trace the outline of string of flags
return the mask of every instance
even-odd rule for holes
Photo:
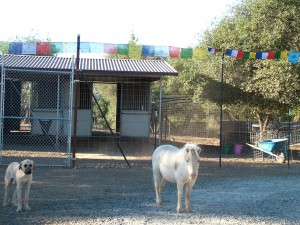
[[[299,60],[300,54],[300,52],[292,51],[285,51],[257,52],[253,52],[251,51],[247,52],[238,50],[226,49],[208,48],[208,52],[213,53],[221,52],[225,54],[227,56],[229,56],[242,59],[248,59],[267,60],[274,60],[287,59],[289,63],[290,62],[294,64],[297,64]]]
[[[6,42],[0,41],[0,51],[10,54],[18,54],[41,55],[51,55],[63,53],[71,53],[76,54],[77,46],[77,42],[38,42],[34,43],[22,42]],[[182,48],[170,46],[162,46],[146,45],[142,45],[141,52],[141,56],[148,57],[167,57],[174,58],[191,59],[193,56],[193,48]],[[115,44],[109,43],[87,42],[80,42],[80,49],[82,53],[92,53],[113,55],[118,54],[128,56],[129,52],[129,44]]]

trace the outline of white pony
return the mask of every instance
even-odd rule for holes
[[[186,211],[189,212],[191,211],[190,202],[191,192],[194,185],[197,179],[200,159],[199,155],[201,151],[201,148],[194,144],[187,144],[181,149],[171,145],[162,145],[156,148],[152,156],[152,163],[154,183],[156,194],[156,202],[159,206],[162,204],[161,195],[162,190],[167,180],[168,181],[173,183],[177,183],[178,197],[177,210],[178,214],[182,212],[182,202],[183,190],[184,184],[186,187]]]

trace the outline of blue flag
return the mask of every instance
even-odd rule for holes
[[[289,62],[294,63],[292,64],[297,64],[299,60],[300,52],[291,52],[293,51],[289,52],[288,61]]]

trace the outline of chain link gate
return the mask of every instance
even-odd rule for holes
[[[38,166],[70,166],[71,154],[72,114],[74,71],[74,65],[72,70],[66,72],[60,71],[25,70],[5,69],[2,65],[0,113],[1,121],[0,138],[1,164],[6,165],[14,161],[20,162],[25,158],[33,159]]]

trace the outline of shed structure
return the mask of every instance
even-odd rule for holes
[[[92,87],[95,83],[114,84],[116,96],[115,132],[119,138],[150,138],[151,96],[151,84],[165,76],[175,76],[179,75],[166,61],[160,60],[99,59],[81,58],[79,62],[79,80],[74,80],[75,68],[75,58],[48,56],[18,55],[2,55],[1,60],[1,85],[0,108],[1,113],[0,146],[2,164],[8,164],[18,152],[27,157],[40,154],[35,160],[40,161],[42,165],[70,165],[73,130],[74,101],[77,101],[77,124],[76,137],[88,140],[94,135],[93,128],[93,103],[91,91],[88,87]],[[78,99],[73,98],[75,93],[73,87],[76,82],[79,82],[79,88]],[[52,157],[46,157],[48,152]],[[89,86],[84,78],[88,80]]]

